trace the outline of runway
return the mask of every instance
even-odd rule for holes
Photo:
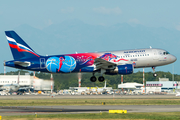
[[[19,107],[11,106],[6,107],[0,106],[0,110],[1,116],[21,115],[26,115],[43,114],[65,114],[65,113],[67,114],[72,113],[70,114],[85,113],[94,113],[107,112],[110,110],[127,110],[128,113],[133,112],[180,112],[180,105],[100,105],[96,106],[90,105],[85,105],[81,106],[23,106]]]

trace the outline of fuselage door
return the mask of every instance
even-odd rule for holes
[[[159,59],[158,51],[156,50],[152,50],[153,54],[153,59]]]
[[[45,68],[45,58],[40,58],[40,68],[43,69]]]

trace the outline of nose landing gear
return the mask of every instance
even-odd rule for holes
[[[157,73],[154,73],[153,76],[156,77],[157,77]]]
[[[155,67],[152,67],[153,71],[153,76],[156,77],[159,75],[156,73],[155,72]]]

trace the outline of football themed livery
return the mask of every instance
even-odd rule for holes
[[[168,52],[162,49],[140,49],[130,50],[114,51],[104,52],[86,53],[64,54],[64,55],[42,56],[38,54],[32,49],[13,31],[5,31],[6,36],[13,56],[14,60],[8,61],[3,64],[6,66],[21,69],[51,73],[62,73],[85,72],[91,72],[93,76],[89,79],[93,82],[97,81],[96,80],[95,73],[98,72],[102,74],[97,78],[100,82],[104,81],[103,73],[104,74],[112,75],[121,74],[125,75],[128,74],[132,74],[135,67],[136,68],[153,67],[154,76],[158,76],[155,72],[155,67],[158,66],[166,65],[172,63],[176,61],[176,57],[172,55]]]

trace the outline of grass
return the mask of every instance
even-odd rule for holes
[[[115,119],[146,119],[150,120],[154,119],[163,120],[175,120],[180,119],[180,113],[178,112],[174,112],[166,113],[168,112],[163,112],[161,113],[133,113],[121,114],[117,114],[101,113],[87,113],[79,114],[58,114],[42,115],[37,115],[37,118],[45,118],[42,120],[46,119],[50,119],[52,120],[56,118],[56,119],[58,118],[59,120],[62,119],[68,119],[72,120],[79,119],[97,119]],[[11,120],[15,119],[20,118],[23,120],[22,118],[29,120],[37,119],[35,115],[24,115],[22,116],[5,116],[4,115],[3,120]]]
[[[180,105],[180,100],[178,99],[114,99],[116,100],[108,99],[43,99],[38,100],[32,99],[28,100],[0,100],[0,106],[39,106],[43,105],[41,106],[47,105],[45,106],[58,105],[102,105],[102,102],[105,102],[105,105]]]

